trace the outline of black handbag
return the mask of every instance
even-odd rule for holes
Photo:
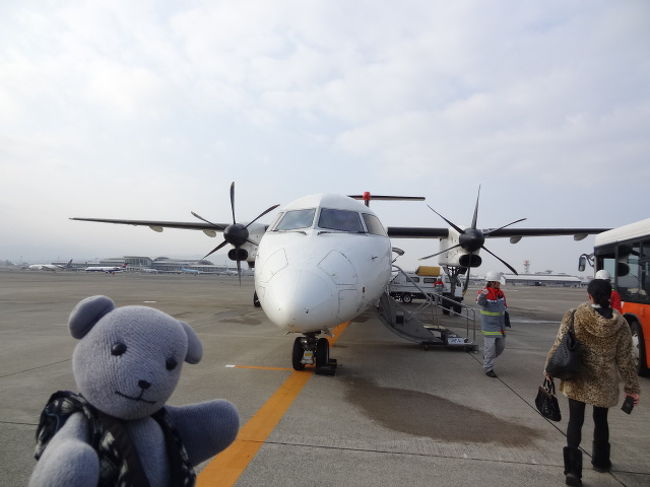
[[[546,367],[546,372],[552,377],[556,377],[563,380],[572,380],[577,378],[580,374],[582,367],[582,362],[583,344],[575,337],[574,322],[574,318],[575,310],[573,310],[570,319],[569,327],[556,350],[550,359]]]
[[[539,386],[537,395],[535,399],[535,404],[541,415],[548,419],[556,422],[561,420],[561,414],[558,401],[555,395],[555,387],[553,381],[548,379],[545,379],[542,386]]]

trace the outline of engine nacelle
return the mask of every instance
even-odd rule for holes
[[[449,228],[448,238],[440,238],[440,250],[449,249],[448,251],[439,255],[438,260],[439,265],[446,265],[452,267],[480,267],[482,260],[479,254],[479,249],[471,253],[461,247],[455,246],[461,243],[460,235],[454,228]]]
[[[475,254],[464,254],[459,257],[458,261],[460,266],[465,267],[478,267],[482,264],[482,259],[479,255]]]
[[[228,251],[228,258],[233,261],[242,261],[247,260],[249,256],[249,253],[246,249],[242,248],[233,248]]]

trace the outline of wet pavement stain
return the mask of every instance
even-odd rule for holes
[[[363,410],[369,418],[387,428],[412,435],[429,437],[435,440],[464,443],[497,443],[510,447],[522,447],[541,437],[542,433],[538,430],[502,419],[489,413],[468,407],[431,394],[404,389],[381,387],[365,379],[352,379],[347,383],[346,399]]]

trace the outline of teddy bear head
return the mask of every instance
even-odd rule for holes
[[[193,330],[186,324],[161,311],[146,306],[128,306],[117,308],[112,300],[105,296],[93,296],[80,301],[69,317],[69,326],[72,336],[80,340],[73,353],[73,374],[80,393],[96,408],[108,415],[125,420],[139,419],[149,416],[161,408],[173,393],[179,379],[183,362],[198,363],[202,355],[202,345]]]

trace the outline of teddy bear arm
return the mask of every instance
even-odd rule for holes
[[[92,486],[97,485],[99,478],[99,460],[95,451],[87,442],[88,430],[86,421],[82,414],[74,413],[50,441],[36,465],[30,478],[29,487]]]
[[[165,406],[172,419],[174,424],[182,439],[192,464],[197,465],[222,451],[234,441],[239,428],[239,416],[234,405],[224,400],[215,400],[179,407]]]

